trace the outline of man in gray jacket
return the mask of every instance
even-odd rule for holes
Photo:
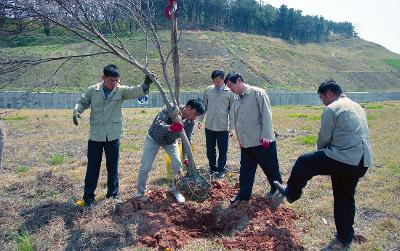
[[[300,198],[302,193],[302,189],[306,186],[308,180],[317,175],[331,175],[334,200],[334,216],[337,232],[336,239],[330,243],[329,248],[336,250],[346,248],[351,243],[354,236],[354,231],[353,227],[355,212],[355,202],[354,197],[357,184],[360,178],[364,176],[368,168],[372,166],[372,159],[371,148],[368,137],[368,127],[366,114],[360,105],[345,96],[342,92],[341,86],[333,80],[329,80],[322,83],[318,89],[318,93],[325,107],[321,119],[321,127],[318,135],[317,146],[317,151],[305,154],[298,158],[293,168],[286,186],[281,185],[280,181],[274,182],[279,192],[274,196],[273,205],[275,210],[285,197],[288,202],[292,203]]]
[[[205,91],[203,97],[203,101],[206,108],[206,112],[205,114],[206,118],[205,129],[206,143],[207,157],[209,162],[210,174],[215,173],[216,178],[221,178],[225,176],[225,168],[227,157],[229,138],[232,129],[234,129],[233,112],[232,106],[234,101],[234,95],[224,83],[224,72],[220,70],[214,70],[211,74],[213,85],[208,86]],[[199,119],[199,129],[201,128],[201,124],[205,116],[200,116]],[[218,146],[218,165],[216,159],[216,146]]]
[[[272,113],[269,99],[264,89],[249,85],[245,83],[241,74],[233,72],[228,74],[225,81],[232,92],[238,95],[239,98],[235,100],[232,108],[234,112],[234,126],[241,149],[240,171],[239,182],[240,189],[236,197],[230,202],[235,203],[242,200],[249,200],[251,196],[257,165],[259,165],[267,177],[270,186],[270,190],[266,195],[270,200],[276,191],[273,180],[281,180],[277,155],[276,140],[272,125]]]
[[[122,119],[123,121],[122,106],[124,100],[137,98],[147,94],[152,81],[147,75],[143,85],[131,87],[119,84],[120,75],[118,66],[113,65],[109,65],[104,68],[103,73],[102,82],[95,85],[90,86],[75,106],[73,114],[73,124],[78,125],[80,116],[86,109],[91,108],[89,122],[90,120],[90,132],[88,144],[87,155],[88,159],[83,199],[86,207],[90,207],[95,199],[95,190],[97,186],[101,165],[103,149],[106,157],[107,177],[107,198],[114,198],[116,202],[119,202],[118,197],[118,167],[120,138],[123,133]]]
[[[141,197],[145,194],[149,172],[151,171],[153,163],[160,147],[164,148],[164,149],[170,157],[173,176],[172,184],[170,192],[174,195],[178,203],[184,203],[185,199],[181,193],[176,189],[174,180],[175,178],[181,170],[182,166],[178,145],[176,140],[180,137],[180,132],[184,129],[187,136],[190,141],[194,125],[194,120],[205,112],[205,109],[203,103],[200,99],[191,99],[185,104],[187,105],[179,107],[179,111],[182,121],[173,123],[172,118],[175,117],[174,111],[163,108],[157,115],[149,129],[144,142],[143,150],[143,154],[137,180],[135,197]],[[186,155],[183,148],[184,163],[189,164],[185,157]]]

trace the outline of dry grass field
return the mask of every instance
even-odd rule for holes
[[[88,131],[88,112],[84,113],[82,123],[77,127],[72,124],[72,110],[20,110],[6,114],[5,120],[8,136],[5,145],[4,170],[0,172],[0,250],[62,250],[102,249],[111,250],[120,249],[131,250],[135,248],[132,244],[137,236],[135,231],[139,222],[122,225],[113,221],[113,204],[104,198],[106,186],[106,174],[104,160],[101,175],[97,190],[98,202],[89,212],[75,205],[75,201],[82,196],[84,175],[86,166],[86,154]],[[398,250],[400,246],[400,143],[400,101],[363,104],[369,116],[370,134],[374,155],[374,166],[359,183],[356,196],[357,208],[355,230],[368,239],[365,243],[352,245],[353,250]],[[333,216],[333,199],[329,177],[317,177],[310,181],[304,192],[304,196],[296,203],[283,205],[294,210],[299,215],[303,215],[295,223],[295,227],[301,235],[301,245],[308,250],[320,249],[332,238],[335,230]],[[278,154],[283,180],[287,179],[294,161],[300,154],[313,150],[319,126],[319,118],[322,111],[322,105],[317,107],[273,107],[274,127],[278,134]],[[121,154],[119,171],[120,179],[120,192],[123,200],[131,199],[142,153],[142,146],[146,132],[158,109],[124,109],[126,134],[121,143]],[[165,159],[165,152],[159,151],[149,182],[150,189],[159,187],[167,190]],[[232,138],[229,149],[227,182],[234,184],[239,166],[240,153],[237,141]],[[207,166],[204,131],[195,129],[193,139],[195,160],[199,166]],[[183,248],[185,250],[215,250],[224,249],[213,238],[195,239]],[[254,195],[263,195],[269,188],[266,179],[259,168],[257,174]]]

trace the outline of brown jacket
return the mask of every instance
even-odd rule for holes
[[[144,92],[143,85],[129,87],[131,86],[118,85],[114,88],[106,99],[103,89],[103,82],[98,83],[98,84],[90,86],[82,96],[80,100],[76,103],[75,109],[81,113],[90,107],[90,134],[89,139],[93,141],[105,142],[106,140],[110,141],[118,139],[123,135],[123,118],[122,105],[124,100],[137,98],[146,95],[149,91]]]
[[[210,130],[215,131],[228,131],[228,129],[234,129],[233,112],[232,106],[234,101],[234,94],[226,86],[222,86],[222,91],[218,92],[216,87],[213,85],[207,87],[204,93],[203,102],[206,108],[206,113],[202,116],[197,119],[201,123],[206,115],[206,122],[205,127]]]
[[[364,157],[364,167],[372,167],[372,159],[371,146],[369,140],[369,133],[366,114],[361,106],[344,95],[341,95],[338,99],[326,107],[323,112],[321,118],[321,127],[318,136],[317,145],[317,149],[323,151],[328,157],[350,165],[357,166],[359,163],[362,157]]]
[[[233,108],[234,110],[234,117],[235,129],[239,143],[245,148],[257,146],[261,145],[261,138],[265,138],[271,141],[275,141],[272,125],[272,113],[269,99],[264,89],[263,89],[245,84],[245,88],[243,93],[243,97],[236,97]]]

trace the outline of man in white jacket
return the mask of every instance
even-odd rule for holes
[[[211,74],[211,78],[213,82],[213,85],[208,86],[205,91],[203,97],[203,102],[206,108],[205,118],[206,117],[205,129],[206,143],[207,156],[209,163],[210,173],[215,175],[216,178],[222,178],[225,176],[228,146],[229,142],[229,137],[234,129],[233,112],[232,106],[234,101],[234,95],[224,83],[224,72],[220,70],[214,70]],[[200,116],[198,127],[201,128],[202,122],[205,116]],[[218,149],[218,163],[216,156],[216,145]]]
[[[232,92],[239,96],[235,101],[232,108],[234,112],[234,127],[241,149],[240,171],[239,182],[240,188],[238,194],[231,202],[236,203],[242,200],[249,200],[251,196],[257,165],[259,165],[265,174],[270,185],[270,190],[266,195],[270,200],[276,191],[273,181],[276,180],[281,181],[281,176],[279,170],[279,165],[277,155],[276,140],[272,124],[272,113],[269,99],[264,89],[249,85],[244,82],[243,77],[240,73],[233,72],[228,74],[225,80],[228,86]]]

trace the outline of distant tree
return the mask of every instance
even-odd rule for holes
[[[178,21],[180,26],[184,29],[206,29],[223,28],[235,31],[254,33],[279,37],[287,40],[305,42],[322,42],[328,39],[329,33],[336,33],[348,37],[357,36],[353,25],[348,22],[337,23],[332,21],[326,20],[322,17],[303,16],[301,11],[289,8],[285,5],[276,8],[268,4],[263,4],[262,1],[252,0],[179,0],[178,5],[180,18]],[[106,10],[98,11],[106,4],[111,4],[116,1],[104,0],[100,0],[103,4],[97,5],[100,1],[92,0],[80,0],[83,2],[90,13],[93,21],[104,34],[112,34],[100,13]],[[153,17],[155,30],[171,28],[164,21],[163,6],[169,1],[163,0],[128,0],[132,3],[141,3],[148,2],[150,7],[154,10]],[[139,26],[134,22],[114,11],[113,13],[108,13],[109,21],[115,26],[113,30],[123,33],[133,32],[138,30]],[[34,19],[24,17],[18,10],[14,10],[11,14],[0,8],[0,29],[5,23],[6,18],[12,19],[15,27],[15,31],[23,32],[25,28]],[[51,27],[52,23],[40,18],[35,23],[41,25],[46,35],[50,35]],[[59,2],[59,0],[47,1],[49,0],[25,0],[43,6],[49,7],[53,1]],[[17,0],[0,0],[0,2],[9,3]]]

